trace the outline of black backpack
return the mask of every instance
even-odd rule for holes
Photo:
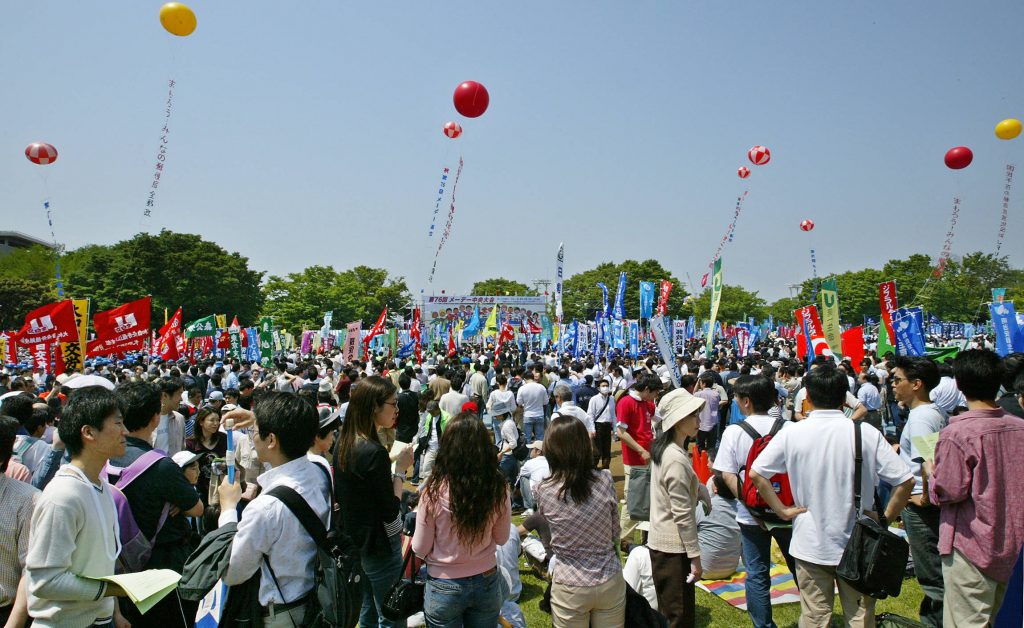
[[[355,628],[362,603],[362,573],[358,556],[353,543],[334,521],[333,490],[329,490],[332,504],[332,525],[330,530],[326,529],[307,502],[292,488],[279,485],[269,490],[268,494],[280,500],[296,517],[314,541],[317,548],[315,564],[315,594],[307,603],[303,626],[342,628]],[[312,463],[323,471],[328,478],[329,487],[333,489],[329,474],[320,464]]]

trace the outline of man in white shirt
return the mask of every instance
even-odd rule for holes
[[[159,424],[153,435],[152,444],[154,448],[162,451],[170,457],[184,449],[185,431],[185,421],[183,416],[177,412],[184,389],[183,381],[175,377],[168,379],[161,379],[157,384],[160,390],[161,403]]]
[[[546,388],[534,380],[535,375],[533,371],[527,370],[523,374],[524,383],[520,388],[516,397],[517,404],[523,407],[523,432],[528,443],[537,440],[543,440],[545,423],[544,418],[544,407],[548,400],[548,394]]]
[[[520,490],[524,507],[532,511],[535,507],[535,501],[533,497],[533,490],[544,480],[550,476],[550,469],[549,464],[543,454],[543,441],[535,441],[526,445],[530,451],[530,458],[520,466],[517,481]]]
[[[453,417],[457,415],[461,412],[463,405],[469,401],[469,397],[463,394],[461,391],[464,384],[464,377],[461,372],[458,372],[452,377],[450,390],[442,395],[438,401],[440,409],[445,416],[449,417]]]
[[[789,550],[793,528],[786,526],[763,527],[749,512],[741,499],[736,499],[736,521],[739,525],[743,558],[747,571],[745,590],[748,612],[754,626],[762,627],[773,626],[770,592],[771,542],[775,539],[791,572],[795,574],[795,564]],[[734,398],[747,425],[763,436],[769,434],[777,421],[767,413],[775,405],[776,393],[773,383],[765,376],[746,375],[738,377],[733,387]],[[749,452],[754,440],[738,423],[727,427],[722,436],[720,445],[712,466],[735,496],[741,496]],[[791,423],[783,421],[780,433]]]
[[[233,585],[244,583],[260,570],[259,602],[264,608],[264,625],[270,628],[282,628],[302,625],[306,599],[313,592],[315,573],[310,567],[316,559],[316,546],[299,521],[282,501],[267,493],[276,486],[286,486],[298,493],[327,527],[331,501],[331,483],[327,471],[307,458],[306,453],[314,441],[319,425],[318,415],[310,404],[291,393],[267,393],[257,406],[254,441],[260,460],[273,467],[258,478],[263,491],[246,508],[239,522],[236,508],[242,494],[239,482],[228,483],[226,476],[218,490],[221,505],[220,526],[238,521],[238,528],[232,542],[229,566],[223,577],[224,584]],[[273,566],[273,577],[268,565]]]
[[[814,367],[804,379],[812,410],[805,421],[793,424],[778,433],[761,453],[750,470],[751,477],[761,496],[780,518],[794,523],[790,552],[796,560],[796,576],[801,598],[801,623],[810,626],[830,626],[836,585],[839,591],[847,626],[873,625],[875,599],[858,592],[845,582],[836,578],[836,569],[851,535],[855,521],[862,514],[877,517],[872,508],[874,490],[880,478],[894,487],[884,513],[886,520],[894,519],[901,511],[913,487],[913,474],[879,432],[849,419],[840,411],[849,392],[846,376],[832,365],[825,363]],[[784,506],[768,480],[778,473],[788,473],[794,502],[793,506]],[[854,478],[854,429],[861,434],[862,477]],[[856,482],[862,496],[859,513],[852,499]]]
[[[951,367],[944,368],[940,367],[940,371],[944,371],[941,376],[939,383],[930,391],[930,400],[947,414],[952,414],[959,408],[966,408],[967,404],[966,399],[963,394],[958,388],[952,374]]]
[[[594,421],[584,409],[580,408],[573,403],[573,393],[571,388],[562,382],[555,385],[553,393],[556,405],[556,412],[564,416],[571,416],[581,421],[586,428],[592,443],[595,435]]]
[[[847,416],[857,422],[866,415],[868,410],[850,391],[848,385],[843,403],[840,409],[844,411],[852,411]],[[812,406],[807,396],[806,379],[805,375],[805,386],[797,391],[794,400],[794,406],[793,421],[800,421],[806,418]],[[824,365],[835,367],[834,363],[823,356],[819,356],[812,365],[808,373]],[[844,372],[840,371],[845,381],[846,376]]]
[[[588,404],[587,413],[593,422],[595,429],[594,443],[595,447],[595,462],[598,469],[610,469],[611,447],[613,427],[616,423],[615,410],[615,401],[613,397],[609,380],[605,378],[600,380],[598,386],[598,395],[592,396]]]
[[[936,628],[942,627],[944,586],[941,561],[938,548],[940,508],[930,503],[922,477],[921,463],[917,461],[925,457],[914,445],[913,438],[937,433],[948,424],[948,415],[928,398],[940,381],[939,368],[930,358],[901,356],[896,358],[893,379],[893,392],[896,399],[911,410],[900,439],[900,457],[910,468],[914,476],[914,486],[902,516],[914,560],[914,570],[924,594],[919,610],[920,622]]]

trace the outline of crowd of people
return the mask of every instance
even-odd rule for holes
[[[773,544],[779,549],[800,590],[801,626],[830,626],[836,591],[848,626],[874,626],[875,600],[836,574],[856,521],[863,515],[906,534],[923,597],[918,618],[926,626],[987,626],[997,614],[1024,540],[1024,479],[1013,468],[1024,456],[1024,353],[1001,358],[989,349],[968,349],[943,365],[927,358],[868,354],[859,365],[823,357],[804,363],[789,340],[769,337],[740,359],[730,345],[716,345],[708,358],[696,340],[667,363],[654,353],[635,358],[508,349],[499,354],[468,343],[455,353],[436,346],[421,365],[384,355],[347,362],[337,350],[318,355],[283,354],[269,366],[231,359],[166,362],[144,356],[60,376],[4,371],[0,389],[0,620],[5,626],[193,626],[200,605],[194,596],[172,593],[143,614],[106,575],[149,569],[190,570],[197,548],[220,544],[224,562],[220,577],[229,588],[250,585],[264,626],[305,626],[316,613],[316,543],[280,492],[292,489],[326,528],[341,531],[355,549],[361,578],[359,626],[527,626],[519,601],[521,556],[549,582],[541,604],[554,626],[630,626],[644,615],[674,626],[696,626],[696,582],[744,573],[748,620],[756,627],[775,627],[770,593]],[[418,572],[425,583],[421,615],[395,620],[386,600],[397,583]],[[712,476],[702,482],[693,459],[708,455]],[[921,445],[938,434],[933,453]],[[621,459],[623,487],[615,487]]]

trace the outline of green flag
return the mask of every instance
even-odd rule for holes
[[[876,350],[876,354],[879,358],[883,358],[888,353],[896,354],[896,349],[890,342],[885,324],[883,323],[879,325],[879,332]]]
[[[210,315],[194,321],[185,327],[184,334],[186,338],[197,337],[214,337],[216,334],[216,323],[214,315]]]
[[[820,291],[821,299],[822,331],[833,353],[837,355],[841,355],[842,340],[839,310],[837,284],[833,277],[822,282]]]
[[[270,365],[272,361],[273,349],[273,322],[271,317],[264,317],[260,320],[259,329],[260,359],[261,364],[266,367]]]
[[[720,303],[722,291],[722,261],[720,257],[714,261],[713,270],[711,308],[709,326],[709,331],[706,343],[706,354],[710,359],[714,338],[714,328]]]
[[[945,347],[926,347],[926,356],[931,358],[938,362],[943,362],[954,359],[958,355],[960,348],[956,346],[949,346]]]

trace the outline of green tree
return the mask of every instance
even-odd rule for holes
[[[218,244],[204,240],[200,236],[163,230],[155,235],[141,233],[130,239],[109,246],[91,245],[66,253],[65,294],[93,299],[92,311],[102,311],[147,295],[151,296],[155,312],[161,312],[165,308],[172,311],[181,305],[186,321],[213,313],[237,316],[243,325],[256,324],[263,298],[260,288],[263,272],[249,269],[247,258],[227,251]]]
[[[35,309],[44,305],[55,301],[57,297],[56,292],[47,282],[3,275],[0,279],[0,330],[20,330],[24,323],[25,315]]]
[[[39,245],[34,245],[27,248],[13,250],[7,255],[0,257],[0,276],[9,277],[42,282],[56,286],[55,272],[56,252],[51,248]],[[62,269],[66,271],[67,260],[62,260]]]
[[[795,297],[784,297],[772,303],[768,308],[768,312],[776,323],[790,323],[794,322],[794,310],[802,306],[799,298]]]
[[[270,276],[263,289],[265,300],[264,314],[274,317],[275,323],[296,334],[305,329],[318,329],[322,326],[324,313],[333,310],[332,327],[341,329],[347,322],[363,320],[364,325],[372,325],[386,305],[393,314],[401,312],[410,301],[411,297],[403,277],[390,278],[386,270],[360,266],[340,273],[330,266],[311,266],[298,273],[291,273],[284,277]]]
[[[672,282],[674,286],[669,298],[668,313],[674,317],[681,311],[686,292],[681,286],[681,282],[667,270],[657,260],[650,259],[642,261],[628,260],[616,265],[610,262],[605,262],[592,269],[574,275],[563,281],[563,320],[590,320],[602,305],[602,291],[596,284],[602,281],[609,289],[609,307],[613,307],[620,272],[626,271],[627,279],[624,301],[626,318],[639,318],[639,281],[649,281],[655,284],[654,306],[657,305],[660,281],[664,279]]]
[[[499,277],[479,281],[474,283],[470,293],[472,295],[504,295],[537,296],[537,291],[520,282]]]
[[[769,311],[766,301],[758,295],[757,291],[750,291],[740,286],[723,285],[717,318],[717,322],[728,323],[733,323],[746,320],[752,316],[759,320],[765,319]],[[681,310],[683,316],[694,315],[697,320],[707,320],[710,316],[712,291],[707,289],[687,303]]]

